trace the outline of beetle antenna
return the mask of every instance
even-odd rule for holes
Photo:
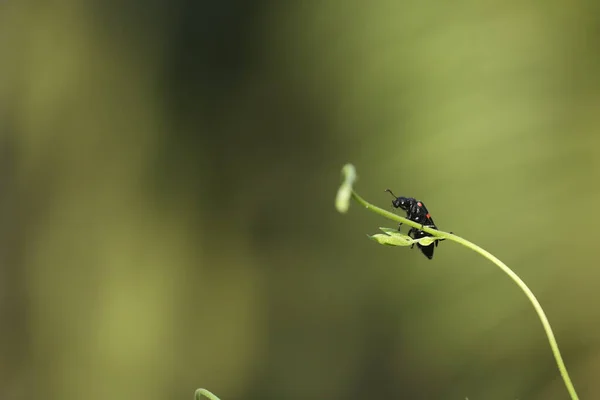
[[[397,198],[390,189],[386,189],[385,192],[389,192],[394,198]]]

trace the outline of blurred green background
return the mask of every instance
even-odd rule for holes
[[[0,399],[190,399],[196,387],[208,387],[224,400],[279,399],[563,399],[568,398],[540,323],[523,293],[491,263],[452,242],[441,243],[432,262],[413,249],[380,247],[364,236],[392,223],[353,205],[346,216],[335,212],[334,201],[343,163],[353,162],[359,171],[358,192],[371,202],[391,209],[391,198],[383,189],[424,200],[442,230],[452,231],[488,249],[514,269],[531,287],[545,308],[581,398],[600,399],[600,258],[596,225],[600,222],[600,111],[600,8],[597,1],[340,1],[56,1],[0,1]]]

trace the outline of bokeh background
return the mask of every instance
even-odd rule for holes
[[[109,1],[67,0],[54,2],[3,0],[0,6],[0,399],[191,399],[195,388],[207,387],[224,399],[563,399],[568,398],[540,323],[523,293],[491,263],[452,242],[441,243],[432,262],[413,249],[380,247],[364,236],[392,223],[353,205],[347,215],[336,214],[333,204],[343,163],[352,162],[358,169],[357,191],[372,203],[392,208],[387,189],[425,201],[439,227],[478,243],[506,262],[529,284],[545,308],[581,398],[600,399],[600,296],[599,292],[600,112],[600,9],[597,1],[340,1]]]

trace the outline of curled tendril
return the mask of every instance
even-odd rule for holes
[[[458,243],[478,253],[493,263],[509,276],[525,294],[533,306],[542,324],[544,329],[558,368],[572,400],[579,399],[568,373],[550,324],[539,302],[533,293],[520,277],[498,258],[482,248],[467,240],[455,235],[425,226],[375,206],[367,202],[354,191],[353,186],[356,179],[356,171],[353,165],[347,163],[342,170],[343,181],[340,187],[336,201],[336,208],[342,213],[346,213],[349,207],[350,198],[371,211],[388,219],[417,228],[434,236],[427,240],[447,239]],[[368,237],[384,245],[402,246],[411,245],[413,239],[396,232],[389,228],[383,228],[384,234],[379,234]]]
[[[206,389],[200,388],[196,390],[195,395],[195,400],[201,400],[201,397],[204,396],[211,400],[220,400],[217,396]]]

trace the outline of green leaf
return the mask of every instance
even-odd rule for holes
[[[371,239],[379,243],[384,245],[397,246],[409,246],[413,244],[414,240],[408,236],[400,233],[396,231],[395,233],[391,234],[384,234],[366,235]]]
[[[433,244],[436,240],[436,238],[432,237],[424,237],[420,239],[416,239],[415,241],[424,246],[427,246]],[[437,240],[439,240],[438,238]]]
[[[379,227],[380,230],[389,235],[399,235],[406,236],[408,235],[403,235],[398,229],[383,227]]]
[[[414,239],[409,236],[405,235],[401,233],[396,229],[383,227],[378,228],[385,233],[391,236],[400,236],[404,238],[409,244],[407,245],[411,245],[414,243],[418,243],[424,246],[432,245],[433,243],[440,238],[431,237],[427,236],[419,239]]]

